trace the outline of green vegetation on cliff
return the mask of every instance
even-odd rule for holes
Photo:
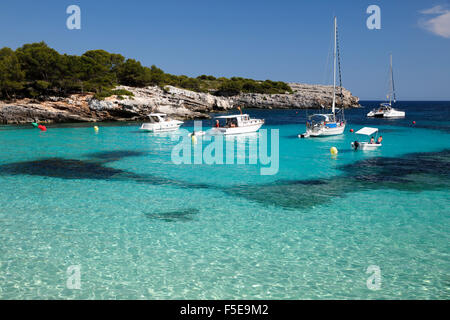
[[[112,90],[117,85],[140,87],[155,85],[162,87],[170,85],[198,92],[210,92],[217,95],[230,96],[243,92],[250,93],[264,93],[271,94],[293,92],[287,83],[268,80],[260,81],[236,77],[228,78],[203,75],[193,78],[183,75],[179,76],[166,73],[155,66],[148,67],[142,66],[140,62],[133,59],[125,59],[121,54],[112,54],[102,50],[90,50],[80,56],[60,54],[43,42],[38,43],[26,44],[14,51],[6,47],[0,49],[0,99],[7,99],[27,97],[36,98],[44,98],[48,96],[64,96],[74,93],[94,92],[96,97],[100,99],[114,94],[120,96],[133,94],[125,90]]]

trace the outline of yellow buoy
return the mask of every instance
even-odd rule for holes
[[[331,147],[330,149],[330,153],[333,155],[337,155],[338,153],[338,149],[335,147]]]
[[[197,143],[197,139],[195,135],[194,134],[191,136],[192,144],[196,144]]]
[[[94,126],[94,129],[97,133],[99,129],[98,126]]]

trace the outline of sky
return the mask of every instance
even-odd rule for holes
[[[259,0],[157,1],[49,0],[3,1],[0,11],[0,46],[15,49],[26,43],[43,41],[61,53],[81,54],[88,50],[101,49],[141,61],[146,66],[155,65],[169,73],[196,76],[203,74],[228,77],[237,76],[262,80],[269,79],[279,81],[324,84],[331,84],[331,49],[333,29],[333,16],[337,16],[341,52],[342,84],[362,100],[381,100],[385,98],[388,88],[389,53],[393,54],[394,74],[398,100],[450,100],[450,0],[393,0],[379,1],[349,0],[333,1],[285,0],[269,1]],[[66,22],[70,15],[65,12],[69,5],[79,5],[81,12],[81,29],[67,29]],[[365,12],[370,5],[379,5],[381,16],[380,29],[368,29],[366,21],[372,14]]]

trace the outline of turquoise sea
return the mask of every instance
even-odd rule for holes
[[[46,133],[30,126],[0,126],[0,299],[450,299],[450,102],[398,102],[398,108],[406,110],[407,118],[399,120],[366,119],[365,115],[376,102],[364,101],[365,108],[346,111],[348,126],[344,136],[300,140],[297,135],[305,131],[305,110],[244,110],[252,116],[266,118],[264,129],[279,129],[279,169],[277,175],[260,175],[261,164],[174,164],[171,159],[172,148],[178,143],[171,134],[140,133],[138,123],[99,123],[100,130],[96,134],[92,124],[49,125]],[[384,139],[382,149],[368,152],[350,150],[350,142],[358,138],[349,129],[357,130],[365,126],[378,127]],[[368,266],[379,266],[381,285],[377,291],[367,288]],[[69,266],[79,266],[81,289],[67,288]],[[240,138],[236,141],[249,147],[258,137]],[[194,122],[188,121],[182,128],[192,132]],[[334,146],[340,151],[336,157],[331,156],[329,149]]]

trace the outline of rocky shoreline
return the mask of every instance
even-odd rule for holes
[[[29,99],[23,99],[12,102],[0,101],[0,124],[21,124],[33,122],[48,123],[79,122],[130,121],[144,120],[149,112],[163,112],[176,119],[205,119],[210,118],[209,113],[227,111],[240,104],[243,108],[282,109],[320,108],[322,105],[327,106],[331,104],[332,90],[331,86],[288,83],[294,92],[290,94],[266,94],[244,93],[231,97],[221,97],[206,93],[200,93],[169,86],[162,89],[156,86],[141,88],[118,86],[117,89],[125,89],[133,93],[134,97],[122,96],[112,96],[102,100],[94,99],[91,93],[72,95],[66,98],[62,97],[51,97],[44,101],[40,101]],[[343,88],[343,103],[345,108],[352,108],[359,107],[359,99]]]

